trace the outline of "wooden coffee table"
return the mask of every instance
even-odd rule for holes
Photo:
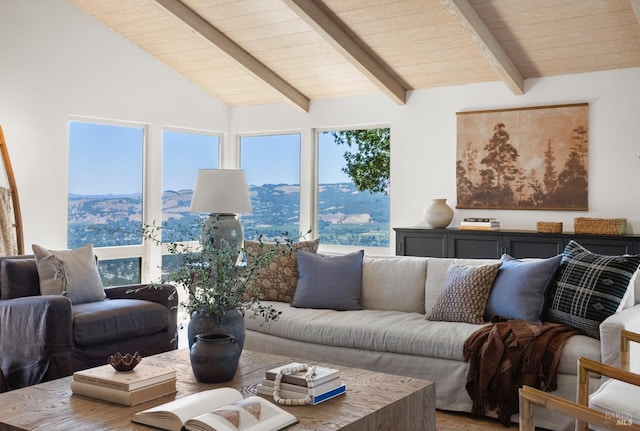
[[[264,377],[265,370],[297,360],[293,358],[244,351],[234,380],[221,384],[203,384],[196,381],[191,370],[188,349],[183,349],[144,358],[144,363],[175,368],[178,376],[177,393],[131,407],[122,406],[72,394],[70,388],[71,376],[33,386],[0,394],[0,430],[150,430],[151,428],[129,422],[134,413],[198,391],[226,386],[241,390],[246,396],[255,394],[255,387]],[[282,407],[298,418],[299,423],[286,430],[326,431],[330,430],[373,431],[382,429],[397,430],[435,430],[435,386],[432,382],[376,372],[321,363],[321,365],[340,369],[342,378],[347,386],[347,393],[315,406]]]

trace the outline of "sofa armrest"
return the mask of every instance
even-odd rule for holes
[[[19,298],[0,301],[0,367],[3,372],[8,389],[14,389],[39,383],[47,379],[47,375],[70,375],[71,371],[70,353],[73,347],[71,301],[62,295],[45,295]]]
[[[618,367],[620,366],[620,331],[623,329],[634,332],[640,333],[640,304],[636,304],[635,306],[621,310],[621,311],[610,316],[600,324],[601,362],[607,365]],[[631,348],[631,364],[640,360],[640,353],[637,349]]]
[[[132,284],[110,287],[106,287],[105,292],[108,299],[140,299],[158,303],[165,306],[170,309],[177,309],[178,303],[178,295],[175,286],[168,284],[152,285],[154,284]]]

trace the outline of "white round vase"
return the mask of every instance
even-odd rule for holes
[[[446,199],[433,199],[430,205],[426,207],[423,212],[424,220],[427,224],[433,228],[446,228],[450,223],[454,214],[453,209],[446,204]]]

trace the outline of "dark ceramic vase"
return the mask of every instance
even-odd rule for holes
[[[217,383],[226,382],[232,380],[237,370],[241,350],[234,337],[224,334],[197,334],[193,345],[190,350],[190,356],[192,369],[197,381],[204,383]]]
[[[245,336],[245,325],[243,316],[239,310],[233,310],[228,312],[223,316],[214,316],[201,312],[195,312],[192,316],[188,324],[187,333],[190,350],[194,343],[196,335],[201,334],[225,334],[233,337],[241,350],[243,348]]]

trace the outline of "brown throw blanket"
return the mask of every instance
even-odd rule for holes
[[[580,333],[575,329],[563,324],[553,323],[545,323],[538,325],[519,320],[502,320],[481,328],[472,334],[464,343],[464,360],[470,363],[467,379],[466,388],[473,402],[472,415],[484,415],[487,409],[496,409],[498,417],[507,426],[511,416],[519,411],[518,389],[524,385],[551,392],[557,388],[557,372],[563,345],[570,336]]]

